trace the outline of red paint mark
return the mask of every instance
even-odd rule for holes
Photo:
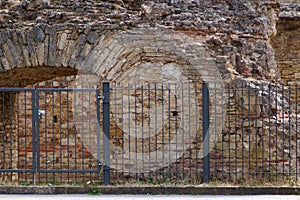
[[[288,162],[288,160],[279,159],[277,160],[266,160],[266,162],[273,163],[281,163]]]
[[[91,152],[87,148],[81,145],[75,145],[77,146],[71,145],[51,146],[41,145],[40,148],[40,152],[43,153],[54,153],[59,152],[57,153],[64,151],[73,152],[74,148],[75,149],[83,151],[83,153],[89,154]],[[29,152],[33,152],[33,150],[32,146],[22,146],[24,147],[20,147],[19,151],[20,153]]]

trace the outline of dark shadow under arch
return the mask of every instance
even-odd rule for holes
[[[44,66],[40,67],[27,67],[17,68],[10,70],[2,72],[0,72],[0,86],[11,87],[24,87],[28,85],[32,85],[36,83],[48,80],[59,77],[77,75],[78,71],[78,70],[72,68],[58,67],[51,67]]]

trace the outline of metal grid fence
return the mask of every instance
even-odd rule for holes
[[[0,168],[0,177],[2,182],[36,183],[72,183],[85,184],[91,182],[102,184],[116,184],[144,182],[155,184],[195,184],[206,182],[249,184],[260,184],[265,183],[276,184],[297,183],[299,171],[298,152],[299,88],[296,84],[287,86],[246,82],[241,80],[229,86],[223,91],[216,85],[208,87],[205,83],[197,82],[174,84],[176,83],[156,84],[152,83],[121,86],[112,84],[99,84],[97,88],[92,88],[87,84],[76,85],[67,83],[36,85],[28,87],[0,87]]]

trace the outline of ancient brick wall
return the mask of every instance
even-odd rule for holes
[[[299,18],[300,14],[299,9],[299,3],[296,1],[285,1],[281,6],[281,12],[279,16],[279,19],[277,23],[277,35],[272,38],[272,45],[274,48],[276,61],[277,61],[280,74],[285,84],[289,84],[291,87],[291,89],[295,89],[299,82],[300,57],[299,50],[299,39],[300,35],[299,32],[300,22]],[[293,98],[299,100],[299,95],[293,95]]]
[[[0,11],[0,76],[3,84],[20,81],[19,86],[25,86],[24,82],[36,83],[64,76],[91,74],[96,76],[98,83],[105,80],[120,86],[139,84],[144,82],[172,84],[189,83],[196,89],[201,81],[213,82],[221,88],[234,88],[233,82],[248,85],[251,95],[246,97],[240,94],[226,96],[231,106],[238,105],[234,111],[230,106],[227,111],[214,108],[220,108],[223,95],[217,98],[212,113],[222,118],[222,112],[232,117],[224,119],[225,127],[220,135],[219,141],[229,142],[224,146],[219,142],[214,150],[215,164],[221,162],[220,155],[226,161],[225,170],[234,169],[234,165],[242,165],[242,155],[246,155],[253,160],[271,163],[282,162],[280,157],[273,158],[276,148],[281,148],[282,143],[276,143],[277,147],[266,152],[266,147],[260,141],[273,131],[272,125],[281,122],[268,120],[282,112],[281,105],[272,105],[276,112],[267,115],[269,108],[265,106],[262,99],[274,101],[275,95],[255,93],[259,84],[280,83],[290,76],[297,78],[298,57],[297,44],[290,48],[290,55],[285,55],[287,47],[291,46],[286,42],[289,35],[294,36],[297,31],[297,22],[289,22],[289,28],[285,27],[283,16],[287,13],[294,13],[281,2],[273,1],[216,0],[206,1],[200,0],[192,1],[48,1],[2,1]],[[198,145],[194,144],[184,157],[193,161],[182,162],[183,171],[194,170]],[[118,132],[116,138],[120,138],[124,132],[116,120],[112,122],[112,136]],[[245,173],[264,169],[263,164],[253,169],[251,161],[246,166]],[[265,140],[265,144],[275,143],[273,135],[271,139]],[[246,113],[256,117],[252,118],[239,118]],[[286,65],[290,65],[293,72],[286,73]],[[14,102],[14,105],[22,105],[22,98]],[[257,125],[257,117],[267,126]],[[296,44],[298,37],[292,37],[291,44]],[[250,108],[242,105],[251,100]],[[279,14],[280,19],[278,29],[275,28]],[[8,133],[4,128],[0,128],[4,135]],[[238,160],[233,164],[229,163],[230,159]],[[285,166],[290,168],[292,162],[288,162]],[[62,148],[59,142],[54,148]],[[231,149],[235,145],[241,149]],[[196,99],[196,105],[202,99]],[[8,124],[3,119],[1,124]],[[294,146],[295,140],[289,146]],[[4,114],[2,107],[0,114]],[[249,145],[255,141],[256,145]],[[6,146],[7,150],[13,148]],[[274,43],[269,42],[273,38]],[[274,90],[278,86],[272,86]],[[16,146],[13,150],[18,151]]]

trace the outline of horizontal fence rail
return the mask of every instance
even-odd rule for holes
[[[13,84],[0,88],[0,182],[39,183],[69,183],[86,184],[91,182],[101,184],[122,184],[143,182],[148,184],[195,184],[206,182],[245,184],[297,184],[299,179],[299,97],[299,86],[267,84],[238,80],[222,90],[218,85],[208,85],[202,82],[156,84],[152,83],[121,85],[102,83],[98,84],[49,81],[22,87]]]

